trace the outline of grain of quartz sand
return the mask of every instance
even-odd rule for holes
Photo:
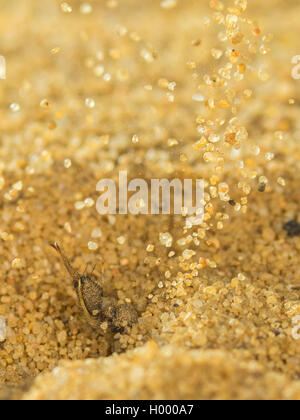
[[[1,52],[7,58],[9,75],[0,85],[1,129],[0,314],[6,321],[6,338],[0,345],[0,399],[101,398],[248,398],[299,399],[299,342],[292,336],[293,318],[300,313],[299,266],[300,237],[284,227],[299,221],[299,83],[290,77],[291,50],[297,52],[299,6],[293,2],[269,1],[252,3],[244,14],[275,35],[269,55],[256,26],[234,37],[235,49],[246,39],[250,41],[251,54],[244,49],[245,61],[260,69],[259,80],[245,72],[245,62],[235,62],[236,50],[225,57],[239,69],[234,80],[227,81],[234,91],[242,83],[242,122],[235,136],[233,124],[229,125],[225,143],[219,145],[217,133],[207,135],[210,144],[205,144],[203,129],[210,119],[220,118],[232,98],[223,87],[196,89],[202,82],[202,69],[212,77],[221,53],[215,26],[208,22],[216,11],[204,4],[188,2],[167,9],[158,2],[147,2],[142,17],[134,0],[127,0],[80,8],[80,2],[72,2],[72,11],[58,2],[1,2],[3,42]],[[134,177],[206,177],[210,195],[220,197],[206,208],[212,224],[207,232],[186,229],[180,216],[129,216],[100,217],[95,210],[95,187],[100,178],[117,178],[119,170],[125,169]],[[134,305],[139,313],[138,322],[125,334],[112,334],[105,324],[95,330],[87,325],[77,304],[74,289],[60,262],[49,247],[49,241],[59,241],[77,270],[83,271],[87,263],[97,263],[96,275],[106,295]],[[237,166],[232,150],[238,140],[243,146],[238,160],[244,160],[246,169]],[[216,172],[210,162],[215,154],[226,159]],[[214,98],[202,108],[202,92]],[[270,68],[270,81],[261,66],[264,59]],[[237,20],[231,17],[225,22],[230,28]],[[220,8],[219,2],[211,2],[212,6]]]

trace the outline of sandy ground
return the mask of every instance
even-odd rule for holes
[[[6,79],[0,82],[0,399],[190,398],[201,399],[300,399],[300,357],[297,324],[300,314],[299,222],[300,132],[299,117],[300,81],[292,77],[292,57],[299,54],[300,10],[298,1],[253,1],[245,11],[245,1],[211,1],[178,1],[171,2],[126,0],[83,3],[69,0],[69,6],[58,1],[0,0],[0,54],[6,59]],[[98,180],[105,178],[116,180],[125,169],[132,178],[205,179],[205,222],[192,226],[184,215],[127,215],[101,216],[96,209]],[[121,332],[111,331],[107,322],[91,326],[82,314],[71,279],[49,242],[59,243],[75,268],[83,273],[87,264],[96,264],[94,275],[105,296],[133,306],[138,315],[137,323]]]

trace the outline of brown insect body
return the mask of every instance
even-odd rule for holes
[[[125,328],[131,326],[136,323],[138,317],[136,312],[132,305],[128,304],[118,304],[117,300],[113,297],[107,297],[103,296],[103,289],[92,277],[92,275],[81,275],[78,271],[74,269],[69,260],[65,255],[57,243],[51,245],[60,255],[67,270],[73,279],[73,283],[78,299],[80,305],[90,325],[98,329],[102,323],[107,322],[112,332],[124,332]]]

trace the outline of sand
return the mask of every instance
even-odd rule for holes
[[[295,335],[300,308],[300,237],[298,233],[300,193],[299,102],[300,82],[292,77],[292,57],[298,54],[300,8],[296,1],[255,1],[241,14],[245,19],[236,33],[236,10],[223,11],[220,2],[179,1],[161,5],[161,1],[142,2],[134,0],[90,2],[90,7],[74,0],[62,5],[60,1],[13,0],[9,2],[0,1],[0,53],[6,60],[6,80],[0,80],[0,190],[0,315],[2,322],[0,337],[0,399],[136,399],[262,399],[300,399],[300,342]],[[96,209],[98,180],[105,178],[118,180],[119,172],[126,170],[131,178],[206,179],[205,222],[199,226],[191,226],[183,215],[127,215],[101,216]],[[134,306],[138,314],[138,322],[122,333],[112,333],[105,324],[96,329],[88,324],[80,309],[72,281],[50,243],[56,241],[61,245],[76,269],[83,273],[88,263],[96,264],[95,275],[106,296]],[[245,2],[224,1],[225,7],[243,7]],[[235,32],[232,39],[222,42],[226,30]]]

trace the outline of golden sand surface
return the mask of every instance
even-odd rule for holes
[[[6,59],[6,78],[0,82],[0,399],[98,399],[147,398],[164,399],[300,399],[300,341],[295,338],[295,321],[300,314],[300,237],[296,226],[300,221],[300,126],[299,119],[300,81],[292,77],[292,57],[299,55],[300,3],[292,0],[251,1],[248,8],[246,0],[98,0],[62,2],[58,0],[0,0],[0,55]],[[105,177],[118,181],[119,172],[126,170],[131,178],[205,179],[205,219],[200,226],[192,226],[185,215],[127,215],[102,216],[96,211],[97,182]],[[111,332],[105,322],[96,328],[89,325],[81,313],[72,282],[50,242],[59,242],[75,268],[82,273],[88,263],[97,264],[95,274],[106,295],[134,306],[139,320],[124,332]],[[296,228],[288,231],[286,223],[292,222]],[[7,334],[1,338],[4,320]]]

